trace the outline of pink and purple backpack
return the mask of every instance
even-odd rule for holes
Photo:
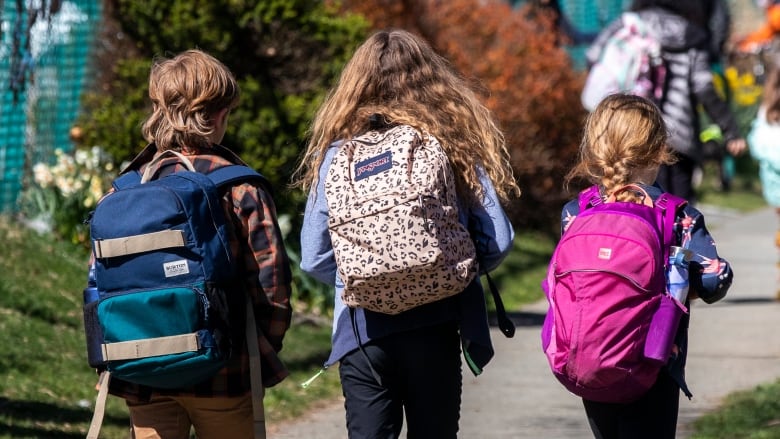
[[[585,190],[579,196],[580,212],[563,235],[553,254],[544,286],[549,306],[542,332],[542,345],[553,374],[572,393],[588,400],[618,403],[629,402],[638,398],[652,386],[671,353],[673,340],[683,309],[666,292],[666,269],[669,247],[674,244],[676,211],[687,202],[666,192],[654,202],[640,186],[630,185],[621,190],[633,190],[644,194],[644,204],[615,201],[614,196],[603,202],[597,185]]]

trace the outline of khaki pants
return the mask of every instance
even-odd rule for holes
[[[230,439],[253,438],[253,416],[251,395],[239,397],[154,397],[147,403],[127,403],[130,413],[134,439],[190,439],[190,428],[194,427],[198,439]]]

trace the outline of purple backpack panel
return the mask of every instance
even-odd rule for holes
[[[664,193],[654,207],[646,193],[645,198],[650,205],[622,202],[602,202],[595,186],[580,194],[580,213],[561,238],[550,263],[545,288],[550,306],[542,332],[543,348],[554,375],[571,392],[586,399],[605,402],[627,402],[637,399],[653,385],[664,362],[646,358],[645,353],[649,329],[665,293],[665,263],[672,240],[676,209],[685,201]],[[643,192],[640,187],[630,186]]]

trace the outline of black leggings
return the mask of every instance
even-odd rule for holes
[[[345,400],[347,424],[350,439],[383,439],[398,438],[402,428],[405,412],[407,423],[407,437],[413,439],[419,438],[456,439],[459,421],[462,383],[459,334],[456,323],[448,323],[443,325],[428,327],[390,335],[371,342],[364,346],[365,355],[360,349],[346,355],[340,362],[340,377]],[[381,378],[381,384],[375,379],[367,362],[367,356],[371,362],[371,366]]]
[[[641,399],[632,403],[624,404],[618,404],[606,403],[583,400],[589,423],[596,439],[675,439],[679,404],[679,386],[666,371],[662,370],[657,381]]]

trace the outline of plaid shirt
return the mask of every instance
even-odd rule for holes
[[[257,340],[262,360],[262,372],[264,387],[270,387],[282,381],[289,373],[277,354],[282,348],[283,337],[290,325],[292,311],[290,302],[291,288],[291,278],[290,265],[277,221],[275,206],[269,193],[264,188],[247,183],[232,187],[223,197],[223,208],[232,220],[231,247],[234,254],[243,256],[235,259],[244,261],[245,284],[254,301],[258,335]],[[250,392],[248,348],[244,344],[240,355],[234,358],[210,380],[191,388],[181,389],[153,389],[112,378],[109,393],[133,401],[143,401],[154,395],[210,397],[208,396],[239,396]],[[180,151],[191,160],[196,171],[205,173],[229,164],[245,164],[238,157],[226,148],[216,145],[212,149],[199,151],[187,150]],[[154,174],[158,177],[185,169],[176,157],[171,156],[155,164]],[[144,168],[156,151],[155,145],[149,145],[131,164],[128,169]]]

